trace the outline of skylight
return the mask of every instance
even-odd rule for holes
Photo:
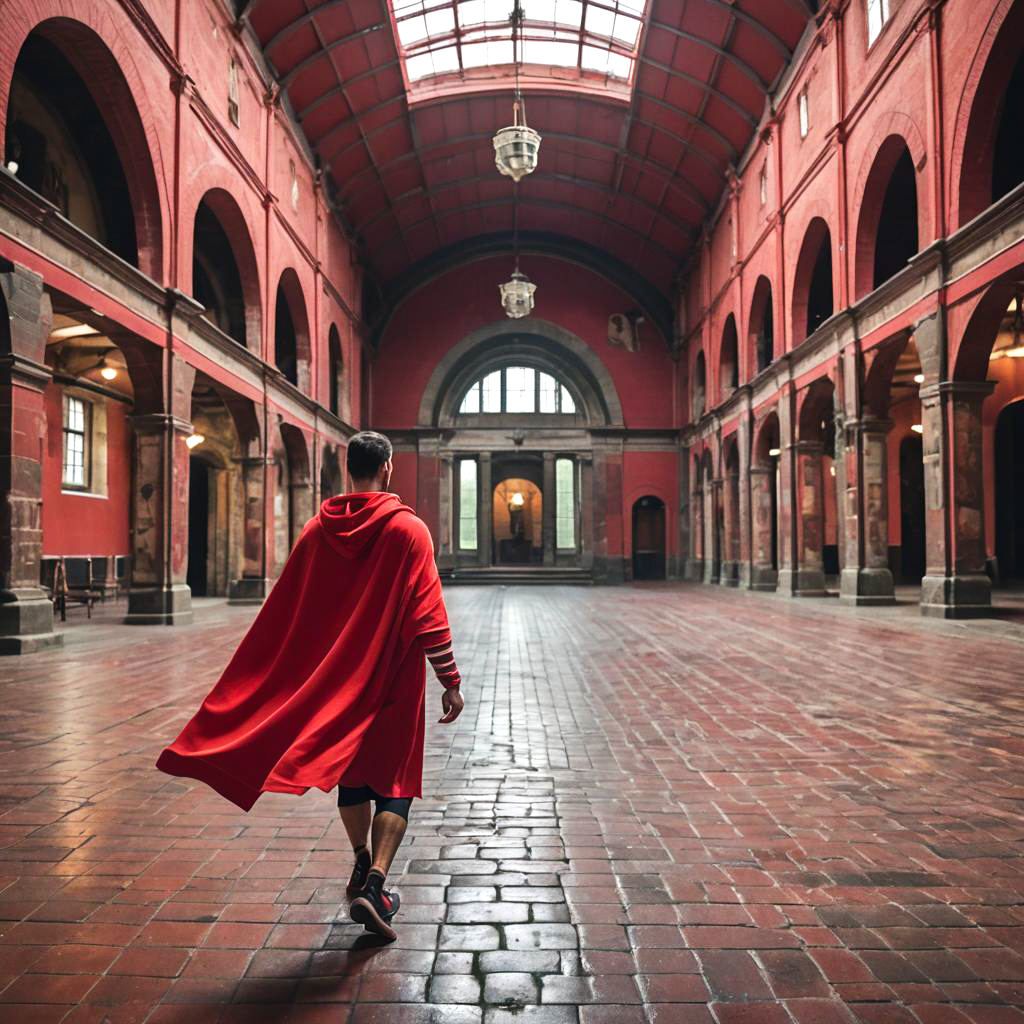
[[[520,58],[523,64],[574,69],[628,82],[632,77],[647,0],[521,0],[524,17]],[[514,0],[391,0],[409,82],[480,68],[511,66],[514,60],[509,16]]]

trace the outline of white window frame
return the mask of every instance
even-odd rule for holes
[[[891,16],[891,9],[890,0],[866,0],[867,30],[868,46],[870,47],[878,38]]]
[[[476,553],[480,550],[479,521],[479,490],[480,486],[479,467],[476,458],[459,458],[456,463],[456,486],[458,498],[458,516],[456,524],[456,549],[460,552]],[[463,469],[467,464],[473,466],[473,499],[471,506],[467,509],[463,493]],[[463,544],[463,523],[473,523],[474,540],[472,544]]]
[[[797,101],[799,133],[801,139],[806,138],[809,132],[810,123],[809,116],[809,106],[808,87],[805,85],[798,95]]]
[[[571,552],[577,550],[578,529],[577,518],[577,496],[578,492],[577,461],[569,456],[560,455],[555,460],[555,547],[557,552]],[[559,507],[561,503],[561,489],[559,483],[559,468],[566,463],[569,467],[570,497],[570,513],[568,517],[559,514]],[[567,530],[572,533],[569,537],[564,536]],[[561,543],[567,539],[569,543]]]
[[[92,471],[92,403],[82,397],[64,392],[62,400],[62,471],[61,475],[62,489],[86,492],[90,491]],[[81,467],[82,480],[69,479],[68,472],[69,435],[82,438]],[[69,428],[69,421],[72,410],[72,403],[81,408],[83,430]]]

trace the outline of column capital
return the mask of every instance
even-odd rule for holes
[[[919,389],[919,396],[922,401],[934,399],[938,397],[947,397],[953,400],[982,400],[992,393],[996,386],[996,381],[974,381],[950,380],[924,386]]]
[[[170,427],[174,432],[187,435],[192,433],[193,427],[192,423],[168,413],[150,413],[128,417],[136,434],[151,434],[164,432]]]
[[[0,356],[0,384],[10,384],[15,383],[19,386],[26,387],[42,392],[54,375],[49,367],[16,353],[8,353]]]

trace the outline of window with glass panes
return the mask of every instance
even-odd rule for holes
[[[889,17],[890,11],[889,0],[867,0],[868,28],[868,41],[870,46],[880,33],[882,28]]]
[[[89,486],[89,470],[90,406],[86,401],[65,393],[63,400],[63,442],[62,483],[65,487],[85,489]]]
[[[463,459],[458,461],[458,547],[463,550],[476,551],[478,546],[477,507],[477,462],[472,459]]]
[[[575,526],[575,465],[571,458],[557,458],[555,465],[555,519],[556,549],[571,549],[576,547]]]
[[[576,403],[567,387],[550,374],[527,366],[509,366],[489,373],[471,385],[465,394],[459,408],[460,414],[530,414],[534,413],[572,415],[576,413]]]

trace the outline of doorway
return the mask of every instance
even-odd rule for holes
[[[900,496],[900,575],[902,583],[919,584],[925,572],[925,505],[922,437],[912,434],[902,440],[899,450]]]
[[[204,460],[192,455],[189,460],[189,494],[187,583],[193,596],[208,596],[208,578],[210,510],[210,471]]]
[[[995,543],[996,565],[1000,582],[1024,580],[1024,467],[1024,400],[1018,400],[1005,407],[998,416],[995,434]]]
[[[543,564],[543,501],[540,488],[532,481],[524,478],[512,477],[499,482],[494,489],[492,517],[493,527],[494,561],[496,565],[528,565]]]
[[[662,580],[666,578],[665,521],[665,507],[661,499],[654,496],[644,496],[634,503],[632,521],[633,553],[633,580]]]

